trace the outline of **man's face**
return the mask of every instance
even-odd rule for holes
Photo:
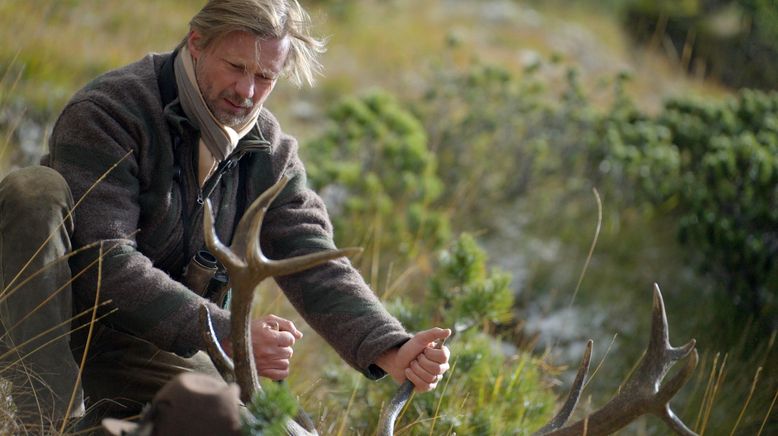
[[[215,41],[203,49],[198,49],[197,44],[201,37],[199,33],[193,30],[188,37],[188,48],[195,62],[195,73],[199,88],[208,107],[219,122],[230,127],[235,127],[250,119],[254,109],[259,109],[272,91],[278,78],[282,71],[289,49],[289,41],[287,37],[280,39],[263,39],[244,31],[234,31]]]

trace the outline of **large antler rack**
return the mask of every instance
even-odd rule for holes
[[[244,214],[239,223],[234,236],[232,245],[227,247],[220,241],[215,232],[210,202],[206,200],[204,212],[204,229],[206,246],[227,270],[232,289],[231,312],[231,331],[230,336],[233,347],[233,358],[228,357],[216,339],[207,306],[202,305],[200,316],[208,353],[218,370],[227,381],[235,380],[241,389],[241,401],[248,403],[261,388],[253,355],[251,336],[251,311],[256,287],[264,280],[270,277],[292,274],[343,256],[352,256],[362,251],[358,248],[350,248],[320,252],[281,260],[270,260],[262,252],[259,237],[263,219],[270,205],[290,180],[283,176],[279,181],[257,198]],[[305,434],[301,428],[294,431],[288,427],[289,431],[296,434]]]
[[[622,386],[617,394],[601,408],[573,424],[563,427],[573,411],[583,389],[591,355],[591,340],[587,345],[587,350],[565,405],[549,424],[537,431],[534,435],[581,435],[596,436],[610,434],[624,427],[640,416],[650,414],[658,416],[673,430],[678,434],[688,436],[696,435],[671,410],[669,402],[690,378],[699,361],[694,338],[681,347],[672,347],[669,342],[669,328],[664,303],[659,286],[654,284],[654,293],[651,332],[648,346],[637,368]],[[662,381],[670,369],[679,361],[686,359],[686,364],[663,386]]]

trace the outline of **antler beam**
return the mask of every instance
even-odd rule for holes
[[[361,249],[353,248],[325,251],[282,260],[273,260],[266,258],[262,251],[259,238],[263,219],[270,205],[290,180],[284,177],[257,198],[243,215],[237,227],[232,245],[228,248],[218,238],[214,229],[211,202],[206,200],[204,211],[204,229],[206,246],[227,270],[232,290],[231,315],[231,331],[230,336],[233,346],[233,359],[228,358],[216,339],[207,307],[202,306],[200,318],[203,325],[203,335],[208,347],[209,355],[217,368],[226,380],[236,380],[241,389],[241,400],[248,403],[256,392],[261,390],[251,342],[251,311],[256,287],[267,278],[295,273],[343,256],[349,256],[359,253]]]

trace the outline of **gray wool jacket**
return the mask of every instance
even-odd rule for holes
[[[105,319],[110,326],[149,341],[162,349],[186,356],[205,348],[199,332],[198,307],[204,303],[210,306],[219,339],[229,334],[229,313],[195,294],[179,282],[181,272],[197,250],[204,247],[202,221],[204,197],[212,201],[218,236],[228,244],[241,214],[255,198],[285,174],[293,178],[267,212],[260,238],[267,257],[279,259],[334,248],[331,224],[321,199],[306,186],[305,170],[298,156],[296,139],[283,133],[273,115],[263,108],[256,126],[236,147],[201,190],[196,177],[199,131],[186,119],[178,100],[173,68],[174,53],[151,54],[134,63],[102,75],[74,95],[57,120],[50,141],[50,154],[41,162],[63,174],[76,201],[73,249],[84,249],[70,259],[74,276],[73,291],[76,307],[92,307],[98,284],[98,269],[95,261],[101,249],[103,254],[99,300],[113,300],[109,307],[119,309]],[[381,353],[408,340],[410,336],[386,310],[347,259],[339,259],[303,272],[275,279],[301,316],[351,365],[372,379],[384,375],[373,363]]]

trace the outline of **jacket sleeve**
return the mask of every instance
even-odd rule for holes
[[[69,104],[58,119],[51,137],[49,165],[63,175],[69,185],[75,200],[75,229],[71,243],[76,253],[70,260],[75,300],[81,307],[92,307],[99,291],[99,301],[112,300],[108,308],[118,310],[105,320],[112,326],[149,341],[163,349],[187,356],[205,347],[199,334],[198,311],[201,304],[209,304],[220,338],[229,333],[228,313],[198,296],[154,266],[149,258],[137,250],[136,235],[140,213],[139,195],[144,186],[139,177],[138,163],[147,146],[154,141],[149,130],[132,116],[85,98]]]
[[[349,364],[370,378],[379,378],[385,374],[374,363],[380,354],[407,341],[411,337],[396,319],[389,314],[358,272],[345,257],[302,272],[275,279],[291,302],[303,317],[340,355]],[[322,200],[306,186],[306,178],[303,166],[297,155],[296,140],[282,134],[273,151],[273,170],[274,182],[284,174],[292,178],[287,186],[268,210],[262,229],[263,248],[269,257],[279,259],[335,248],[331,224]]]

